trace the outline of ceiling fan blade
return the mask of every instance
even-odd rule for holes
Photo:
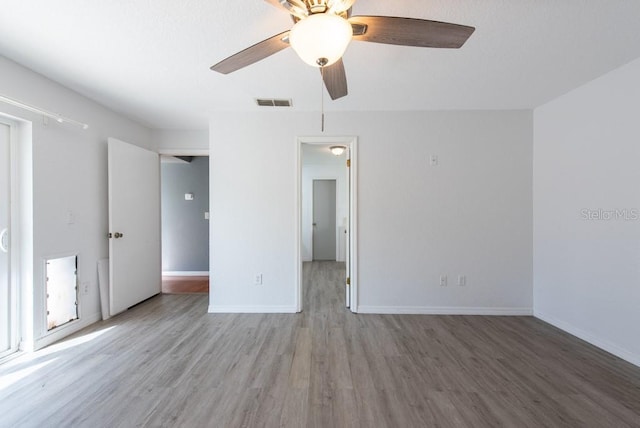
[[[353,16],[348,21],[353,24],[366,25],[366,31],[360,35],[354,34],[354,40],[397,45],[438,48],[460,48],[476,29],[468,26],[428,20],[410,18],[379,16]]]
[[[288,38],[289,30],[262,41],[233,55],[210,67],[211,70],[224,74],[230,73],[259,61],[284,49],[289,47]]]
[[[348,94],[346,75],[344,65],[342,59],[339,59],[338,61],[331,65],[321,69],[323,80],[326,88],[332,100],[338,99]]]

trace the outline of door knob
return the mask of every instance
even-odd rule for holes
[[[4,228],[0,233],[0,250],[3,252],[8,253],[9,249],[9,241],[8,243],[9,232],[7,228]]]
[[[313,223],[313,226],[317,226],[317,223]]]
[[[123,233],[116,232],[114,235],[114,238],[119,239],[117,238],[122,238],[124,236]]]

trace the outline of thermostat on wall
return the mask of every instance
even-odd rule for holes
[[[192,193],[185,193],[185,200],[189,200],[188,201],[194,200],[194,194]]]

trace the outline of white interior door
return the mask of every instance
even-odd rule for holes
[[[10,274],[10,197],[10,127],[0,122],[0,357],[11,351],[13,347],[12,332],[12,319],[13,299],[11,287]]]
[[[158,154],[109,137],[108,144],[109,219],[109,305],[110,315],[114,315],[144,300],[161,292],[160,164]]]
[[[336,260],[336,180],[313,180],[313,232],[312,236],[313,244],[313,260]]]

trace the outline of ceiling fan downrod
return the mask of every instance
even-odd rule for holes
[[[320,65],[321,78],[321,132],[325,133],[324,132],[324,124],[325,120],[324,111],[324,65]],[[322,59],[324,59],[326,65],[326,58],[321,58],[318,61],[319,65]]]

